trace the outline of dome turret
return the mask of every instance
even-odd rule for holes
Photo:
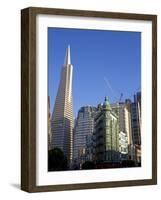
[[[103,108],[107,110],[111,110],[110,111],[112,110],[110,105],[109,100],[107,96],[105,96],[105,99],[103,104]]]

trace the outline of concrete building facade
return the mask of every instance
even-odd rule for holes
[[[119,131],[121,139],[122,138],[126,138],[126,140],[124,140],[124,144],[122,139],[122,142],[121,140],[119,145],[123,145],[121,146],[120,147],[121,159],[123,159],[124,161],[125,158],[130,159],[134,156],[131,155],[132,153],[131,149],[133,148],[132,128],[131,121],[131,100],[126,99],[125,102],[121,102],[112,104],[111,105],[112,110],[118,115],[119,127]],[[123,153],[121,149],[124,149],[124,153],[125,152],[127,152],[128,156]],[[125,151],[124,147],[125,148],[127,149]],[[127,146],[126,144],[127,141]]]
[[[127,160],[128,158],[128,141],[127,134],[121,131],[119,133],[119,145],[120,159],[123,160]]]
[[[131,120],[131,109],[130,111],[131,107],[130,108],[131,104],[131,101],[129,100],[124,101],[126,102],[122,102],[111,104],[111,106],[112,110],[118,115],[119,127],[119,132],[123,132],[127,134],[128,144],[129,145],[131,145],[133,143],[132,138]]]
[[[94,129],[94,117],[97,109],[95,108],[97,107],[85,106],[83,108],[82,106],[78,112],[78,115],[75,121],[74,136],[74,146],[73,150],[74,159],[75,163],[76,163],[81,166],[88,158],[86,157],[87,153],[87,138],[89,138],[92,136]]]

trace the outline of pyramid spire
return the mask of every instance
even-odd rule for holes
[[[71,64],[70,53],[70,45],[68,45],[66,52],[64,63],[64,66],[70,65]]]
[[[61,70],[59,85],[56,97],[53,111],[51,119],[51,130],[52,134],[51,143],[51,148],[57,147],[61,149],[69,162],[69,163],[72,161],[73,151],[72,152],[73,146],[73,131],[74,125],[73,110],[72,89],[73,66],[70,63],[70,47],[69,45],[66,51],[66,54],[63,66]]]

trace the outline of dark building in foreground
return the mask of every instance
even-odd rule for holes
[[[137,92],[134,96],[134,101],[131,105],[131,116],[132,132],[132,136],[133,144],[135,145],[139,145],[140,147],[141,143],[141,92]]]

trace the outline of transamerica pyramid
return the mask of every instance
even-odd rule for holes
[[[72,87],[72,81],[73,67],[71,63],[70,54],[70,48],[69,44],[66,53],[64,63],[62,67],[59,85],[56,98],[54,107],[52,115],[51,124],[52,139],[51,144],[52,142],[52,148],[53,148],[57,147],[61,149],[67,157],[67,158],[70,163],[72,159],[73,149],[73,129],[74,127],[73,110]]]

